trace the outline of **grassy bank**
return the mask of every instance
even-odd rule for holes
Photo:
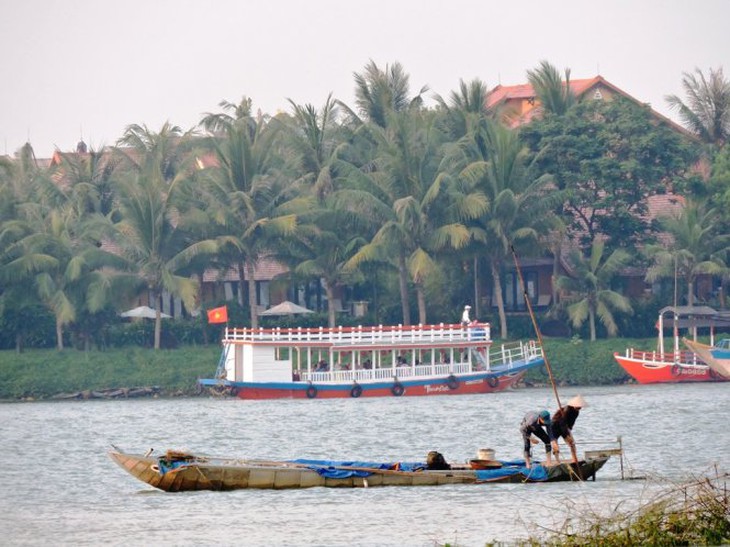
[[[691,545],[727,545],[730,540],[730,500],[727,489],[728,473],[717,472],[714,476],[704,477],[685,484],[668,486],[652,499],[633,510],[614,510],[610,515],[589,512],[571,515],[560,529],[515,543],[520,546],[583,547],[628,547],[636,545],[670,546]]]
[[[192,346],[171,350],[157,350],[134,348],[86,352],[69,349],[59,352],[55,350],[30,350],[19,354],[12,351],[0,351],[0,399],[8,400],[49,398],[59,394],[145,386],[159,386],[164,395],[190,395],[196,392],[197,378],[213,376],[220,354],[220,345],[206,346]],[[592,343],[582,341],[549,339],[544,341],[548,357],[557,381],[564,385],[601,385],[625,382],[628,378],[612,357],[614,351],[623,352],[626,347],[631,346],[649,349],[654,346],[656,340],[628,340],[624,339],[602,340]],[[528,384],[542,384],[548,380],[544,372],[537,370],[529,373],[526,379]]]
[[[164,395],[191,394],[195,392],[197,379],[201,377],[211,377],[214,373],[220,354],[220,346],[197,346],[171,350],[155,350],[138,348],[129,348],[99,352],[95,351],[86,352],[69,349],[59,352],[55,350],[29,350],[20,354],[10,351],[0,352],[0,399],[47,398],[59,394],[127,387],[150,386],[160,386]]]

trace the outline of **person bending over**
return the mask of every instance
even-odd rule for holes
[[[573,464],[578,462],[576,447],[574,438],[572,434],[572,430],[581,409],[585,407],[587,402],[579,395],[569,400],[567,404],[556,411],[551,418],[553,431],[552,448],[557,462],[560,463],[559,453],[558,440],[561,436],[570,448]]]
[[[524,457],[527,468],[531,468],[531,449],[532,441],[531,436],[534,435],[540,439],[544,444],[546,453],[547,465],[552,465],[551,454],[551,442],[554,438],[550,414],[546,409],[539,412],[528,412],[524,417],[520,425],[520,429],[524,443]]]

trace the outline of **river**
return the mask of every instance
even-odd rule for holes
[[[582,411],[574,430],[578,441],[599,441],[599,445],[581,445],[578,450],[599,448],[622,436],[625,473],[652,479],[622,481],[619,458],[611,458],[595,482],[569,483],[350,489],[165,493],[142,484],[114,464],[106,455],[112,444],[130,451],[178,449],[213,455],[275,459],[309,458],[424,461],[429,450],[438,450],[452,463],[476,457],[478,448],[493,448],[500,459],[521,458],[520,418],[528,410],[555,406],[551,389],[533,388],[486,395],[318,400],[247,401],[207,398],[11,403],[0,405],[0,435],[4,456],[0,471],[0,536],[4,545],[265,545],[269,546],[440,545],[480,546],[489,540],[509,541],[561,527],[567,517],[629,507],[650,499],[660,485],[714,472],[715,466],[727,465],[721,457],[730,445],[728,384],[670,384],[650,386],[633,385],[560,389],[562,402],[581,393],[590,405]]]

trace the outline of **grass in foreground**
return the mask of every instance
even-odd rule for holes
[[[539,538],[532,537],[518,544],[524,546],[548,545],[558,547],[588,546],[617,547],[641,545],[663,546],[708,545],[728,544],[730,540],[730,499],[727,487],[728,473],[717,473],[714,477],[698,479],[692,482],[671,487],[634,511],[618,513],[609,517],[596,515],[582,515],[575,519],[568,519],[563,529],[551,531],[547,537]]]

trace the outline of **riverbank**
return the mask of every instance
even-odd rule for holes
[[[190,346],[172,350],[156,350],[140,348],[126,348],[103,351],[53,350],[28,350],[22,353],[11,351],[0,351],[0,401],[35,400],[57,398],[88,398],[84,394],[115,393],[121,398],[136,390],[148,391],[151,396],[193,396],[201,393],[197,383],[198,378],[212,378],[220,356],[220,346]],[[545,349],[556,380],[561,385],[607,385],[625,383],[630,379],[614,360],[613,352],[623,352],[628,346],[651,350],[657,340],[610,339],[593,342],[559,339],[545,339]],[[528,372],[524,382],[527,386],[544,385],[549,379],[542,369]]]

